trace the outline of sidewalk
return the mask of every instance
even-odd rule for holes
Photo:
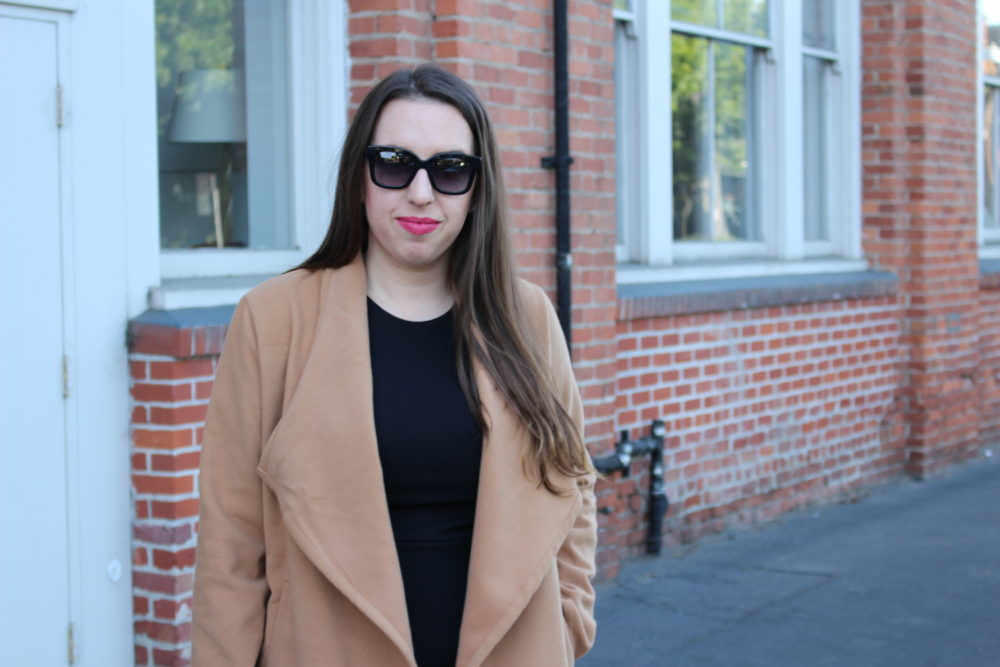
[[[1000,448],[994,447],[992,456],[962,466],[940,478],[922,482],[906,480],[876,490],[858,502],[796,511],[765,527],[743,529],[628,564],[617,579],[598,589],[598,637],[595,649],[577,664],[581,667],[785,666],[842,665],[871,667],[924,666],[1000,667]]]

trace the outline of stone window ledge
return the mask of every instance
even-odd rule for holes
[[[618,286],[619,308],[619,320],[625,320],[793,305],[840,300],[894,296],[898,293],[898,279],[892,273],[868,270],[837,273],[820,273],[636,284],[622,284]]]
[[[217,355],[221,353],[226,331],[235,310],[235,305],[169,310],[149,310],[128,322],[127,343],[130,353],[160,355],[181,358]]]

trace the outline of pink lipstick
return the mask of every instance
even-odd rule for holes
[[[396,219],[399,225],[412,234],[417,235],[423,235],[434,231],[440,223],[436,219],[421,217],[400,217]]]

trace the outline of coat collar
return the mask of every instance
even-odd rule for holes
[[[278,498],[289,534],[320,572],[391,640],[411,663],[415,664],[400,567],[394,543],[376,441],[372,399],[364,264],[359,258],[346,267],[326,272],[324,294],[314,337],[299,382],[265,448],[258,472]],[[520,461],[526,438],[488,376],[474,360],[474,375],[491,430],[484,438],[469,577],[459,648],[458,665],[480,665],[514,622],[549,569],[579,509],[579,496],[555,496],[525,476]]]

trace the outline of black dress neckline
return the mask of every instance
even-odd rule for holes
[[[442,320],[450,317],[453,311],[453,307],[448,309],[445,313],[436,317],[426,320],[411,320],[399,317],[391,313],[381,306],[374,300],[374,299],[367,297],[368,302],[379,314],[403,324],[422,325],[432,325]]]

